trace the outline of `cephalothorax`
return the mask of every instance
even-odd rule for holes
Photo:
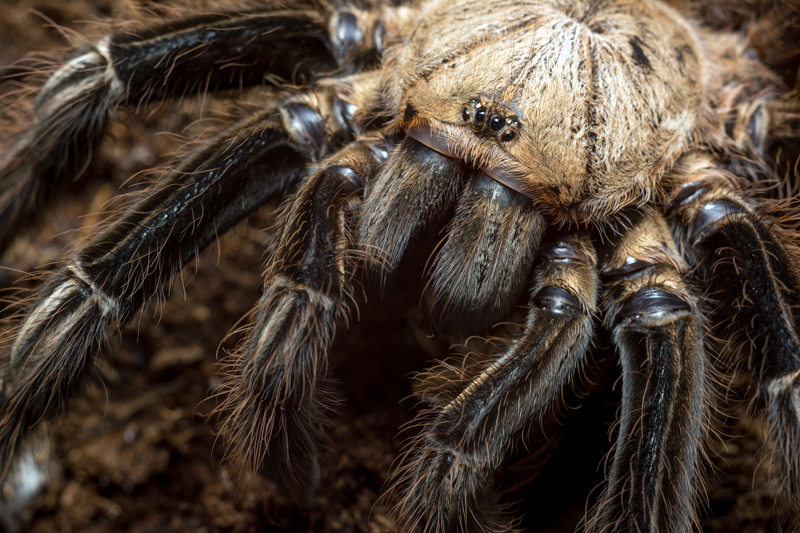
[[[31,128],[0,163],[1,245],[49,199],[49,183],[69,179],[86,165],[114,108],[201,91],[259,84],[265,77],[310,80],[308,86],[274,93],[261,112],[239,123],[187,159],[48,278],[9,334],[0,413],[0,457],[7,472],[36,421],[51,418],[91,368],[110,322],[126,322],[147,299],[160,292],[186,261],[253,210],[276,196],[292,193],[249,335],[228,361],[224,412],[235,458],[287,487],[301,500],[317,483],[318,417],[324,407],[319,385],[336,324],[347,317],[356,271],[378,270],[380,279],[395,271],[423,233],[446,227],[427,269],[429,314],[441,328],[467,335],[484,335],[521,303],[527,304],[522,332],[499,353],[433,381],[440,387],[395,475],[398,522],[415,531],[501,531],[510,523],[491,494],[492,477],[512,448],[534,428],[581,371],[599,321],[611,332],[622,367],[623,398],[616,447],[603,494],[587,518],[588,531],[691,531],[703,464],[700,460],[714,402],[706,327],[741,348],[765,410],[787,508],[800,512],[800,342],[795,315],[800,298],[796,237],[770,216],[752,181],[770,177],[769,148],[797,141],[800,102],[787,93],[783,82],[742,31],[708,30],[691,4],[639,1],[434,0],[395,8],[333,7],[301,2],[209,14],[112,35],[73,56],[45,84],[36,102]],[[757,23],[775,29],[778,48],[798,33],[782,6],[773,6]],[[700,299],[698,287],[714,298]]]

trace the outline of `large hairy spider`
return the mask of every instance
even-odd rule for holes
[[[688,531],[694,527],[705,467],[702,458],[716,396],[715,365],[727,360],[749,374],[764,412],[788,519],[800,512],[800,340],[794,313],[800,299],[799,254],[790,216],[770,203],[774,156],[800,138],[800,103],[780,78],[798,44],[797,6],[766,3],[760,18],[739,20],[736,10],[749,2],[697,3],[642,1],[434,0],[401,6],[336,6],[300,1],[216,12],[120,31],[74,53],[45,83],[36,99],[31,126],[0,159],[0,244],[3,248],[57,196],[55,184],[68,183],[90,163],[116,108],[281,80],[307,84],[270,92],[262,111],[238,123],[186,159],[48,276],[7,336],[0,414],[0,459],[4,475],[19,468],[32,430],[42,420],[52,419],[89,374],[110,326],[127,322],[153,295],[161,294],[186,262],[266,201],[290,195],[266,273],[265,289],[247,336],[225,364],[224,430],[234,458],[285,487],[299,502],[307,498],[319,481],[320,418],[326,409],[326,356],[337,326],[350,318],[358,270],[379,286],[408,263],[418,241],[441,230],[440,240],[428,261],[422,305],[438,330],[466,336],[485,335],[522,303],[526,315],[518,334],[484,358],[440,365],[426,381],[437,386],[395,474],[392,490],[398,522],[412,531],[502,531],[513,523],[493,492],[493,475],[582,374],[597,329],[609,331],[622,368],[622,406],[605,488],[585,521],[587,531]]]

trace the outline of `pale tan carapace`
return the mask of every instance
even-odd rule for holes
[[[712,126],[714,118],[707,97],[707,70],[704,50],[685,20],[664,4],[638,0],[599,6],[597,2],[444,0],[425,3],[419,16],[399,21],[394,33],[405,36],[386,51],[384,87],[397,125],[435,150],[468,160],[512,188],[532,198],[545,213],[562,222],[599,220],[630,204],[640,205],[652,201],[664,171]],[[504,138],[486,125],[464,124],[465,109],[484,105],[488,117],[499,115],[514,132]]]

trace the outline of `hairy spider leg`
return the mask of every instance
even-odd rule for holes
[[[784,246],[781,242],[797,242],[796,237],[756,213],[757,201],[746,199],[736,192],[734,177],[719,168],[718,162],[708,155],[696,155],[678,168],[673,180],[676,185],[670,208],[670,218],[685,247],[703,275],[712,310],[710,317],[721,329],[719,335],[740,347],[733,365],[742,365],[751,373],[757,388],[757,395],[765,404],[767,432],[778,453],[771,454],[785,502],[796,518],[800,513],[800,335],[797,312],[800,307],[800,273],[797,266],[798,252]]]
[[[787,92],[785,82],[760,60],[767,59],[767,65],[784,69],[788,67],[797,72],[797,60],[800,56],[797,45],[800,25],[788,23],[791,19],[788,3],[774,3],[775,11],[753,23],[746,38],[740,34],[717,34],[707,37],[707,45],[717,59],[710,66],[717,86],[714,91],[716,116],[724,123],[724,134],[713,142],[724,146],[730,158],[728,164],[735,175],[745,177],[760,185],[759,195],[764,198],[787,198],[798,194],[798,160],[800,153],[800,95],[797,91]],[[777,42],[784,41],[773,50],[765,50],[763,40],[767,34]]]
[[[281,241],[268,268],[264,294],[253,312],[254,319],[248,336],[226,361],[223,385],[228,394],[219,411],[223,418],[223,430],[232,436],[230,455],[284,487],[300,502],[308,502],[318,483],[318,451],[322,423],[330,398],[321,381],[327,373],[327,356],[338,320],[347,316],[352,294],[352,277],[355,260],[351,231],[367,185],[388,155],[390,146],[384,138],[366,138],[354,142],[323,162],[318,170],[304,182],[283,222]]]
[[[784,159],[789,168],[787,174],[793,176],[795,180],[800,179],[800,141],[800,93],[794,93],[782,98],[771,99],[762,106],[763,110],[761,117],[763,125],[759,128],[760,132],[758,136],[761,140],[756,150],[762,154],[776,154],[782,151]],[[796,194],[797,188],[790,191],[791,196]],[[800,184],[794,183],[795,187],[800,187]],[[778,173],[784,170],[779,168]]]
[[[639,531],[689,532],[697,529],[695,506],[704,466],[701,459],[714,400],[709,393],[711,371],[704,345],[704,325],[692,287],[682,279],[688,270],[680,255],[665,218],[657,212],[629,215],[633,221],[616,243],[600,248],[604,291],[605,326],[611,331],[620,357],[622,373],[622,402],[618,436],[606,486],[586,524],[586,532]]]
[[[529,283],[531,294],[524,331],[506,350],[477,367],[467,379],[446,383],[447,391],[439,391],[438,395],[453,399],[422,413],[417,420],[422,432],[409,443],[398,472],[396,490],[402,490],[396,513],[411,531],[506,531],[513,526],[491,492],[492,478],[513,446],[543,419],[583,366],[593,333],[593,323],[600,288],[593,245],[586,233],[564,233],[547,240]],[[534,229],[527,234],[534,242],[541,234]],[[515,242],[509,238],[504,244]]]
[[[337,102],[332,91],[320,91],[320,95],[308,94],[273,103],[266,110],[231,127],[145,193],[142,199],[96,235],[91,242],[51,275],[33,297],[25,301],[19,323],[2,339],[7,365],[2,383],[2,404],[0,408],[0,462],[5,476],[20,442],[35,423],[52,419],[62,411],[64,403],[90,372],[112,322],[122,325],[153,296],[162,297],[180,268],[240,220],[267,201],[286,194],[308,173],[308,164],[317,160],[328,147],[349,134],[334,120],[326,120]]]
[[[276,3],[274,8],[203,15],[134,30],[123,29],[77,51],[44,85],[34,103],[33,122],[9,153],[0,158],[0,254],[4,251],[22,228],[30,227],[44,207],[62,196],[64,187],[88,166],[119,104],[136,109],[152,101],[179,98],[185,95],[262,84],[267,77],[289,80],[310,80],[330,72],[348,73],[378,62],[382,40],[379,11],[362,11],[349,8],[327,12],[317,2],[294,1],[290,6]]]

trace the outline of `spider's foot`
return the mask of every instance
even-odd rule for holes
[[[67,398],[72,394],[92,368],[96,351],[105,338],[107,325],[116,315],[117,308],[111,299],[89,281],[78,262],[62,268],[40,291],[36,300],[26,312],[20,325],[9,332],[7,361],[2,382],[2,403],[0,407],[0,477],[8,473],[15,455],[28,440],[32,427],[56,416],[62,410]]]
[[[407,482],[408,489],[396,511],[412,532],[464,532],[473,531],[496,532],[513,530],[513,524],[509,522],[505,507],[498,503],[491,493],[489,480],[483,474],[485,468],[480,459],[467,454],[458,454],[439,443],[435,443],[435,437],[428,435],[423,445],[427,452],[416,458],[408,468],[411,472]]]
[[[326,352],[328,342],[324,331],[319,331],[319,325],[325,325],[324,315],[330,316],[332,309],[330,298],[324,295],[312,295],[313,291],[291,290],[283,287],[267,292],[259,310],[254,332],[245,345],[231,357],[228,363],[231,377],[227,385],[229,393],[219,412],[226,413],[225,428],[232,436],[231,456],[245,467],[263,475],[283,488],[299,503],[308,503],[317,486],[319,477],[318,449],[327,396],[321,385],[315,382],[326,369],[317,356]]]

